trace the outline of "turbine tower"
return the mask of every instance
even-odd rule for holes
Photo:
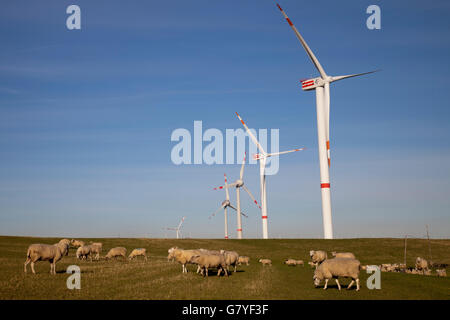
[[[228,208],[229,207],[233,209],[237,212],[238,211],[235,207],[231,205],[230,200],[228,188],[227,179],[226,174],[224,174],[225,184],[224,186],[219,186],[221,187],[214,188],[214,190],[225,189],[226,195],[226,200],[223,201],[221,205],[213,214],[209,216],[209,220],[210,219],[217,214],[216,213],[222,209],[223,207],[224,211],[224,221],[225,235],[225,239],[229,239],[228,230],[227,207]],[[247,217],[244,213],[240,212],[243,216]]]
[[[181,227],[183,222],[185,218],[186,217],[182,217],[182,218],[178,226],[176,227],[169,227],[165,229],[169,230],[173,230],[176,231],[176,235],[177,239],[179,239],[181,234]]]
[[[277,156],[283,154],[304,150],[306,148],[300,148],[282,152],[272,153],[266,153],[261,145],[256,138],[249,129],[238,113],[236,112],[237,116],[241,122],[250,138],[255,144],[260,152],[261,153],[253,155],[254,159],[259,161],[260,167],[260,185],[261,189],[262,223],[262,231],[264,239],[268,239],[268,216],[267,212],[266,189],[266,180],[265,173],[266,159],[272,156]]]
[[[319,157],[322,204],[323,226],[325,239],[333,239],[331,203],[329,168],[330,164],[330,150],[329,127],[330,101],[330,83],[344,79],[369,74],[377,71],[374,71],[356,74],[337,76],[330,76],[326,74],[323,68],[318,60],[301,35],[278,3],[277,6],[293,30],[310,59],[320,74],[320,77],[305,80],[301,80],[303,91],[316,90],[316,103]]]
[[[261,208],[257,202],[252,194],[244,184],[243,177],[246,157],[246,153],[245,153],[240,172],[240,177],[235,182],[231,184],[227,184],[225,179],[225,186],[220,187],[214,189],[218,189],[225,188],[228,194],[227,188],[236,187],[237,205],[237,237],[238,239],[242,239],[242,229],[241,216],[240,193],[240,188],[243,188],[248,194],[255,204],[261,209]]]

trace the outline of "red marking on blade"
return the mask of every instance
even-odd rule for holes
[[[280,5],[278,3],[276,4],[280,11],[283,11]]]
[[[321,186],[321,188],[330,188],[330,183],[322,183]]]
[[[244,121],[242,120],[240,120],[243,125],[245,125]]]
[[[262,219],[267,219],[267,216],[262,216]]]
[[[293,23],[289,20],[291,19],[287,18],[286,19],[290,26],[293,26]]]
[[[301,84],[305,84],[312,83],[315,81],[313,80],[305,80],[301,82],[303,83]]]
[[[326,142],[327,150],[331,149],[330,148],[330,142],[328,141]]]
[[[328,158],[328,165],[330,168],[330,158]]]
[[[242,229],[237,229],[237,231],[242,231]]]

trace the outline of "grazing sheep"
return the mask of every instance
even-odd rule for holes
[[[245,263],[248,267],[250,259],[248,256],[247,256],[239,256],[238,263],[240,265],[244,264]]]
[[[80,247],[79,247],[76,252],[76,257],[81,260],[84,259],[88,260],[87,259],[87,257],[90,256],[91,252],[91,246],[87,245],[88,246],[84,245]]]
[[[31,261],[31,269],[33,274],[36,274],[34,267],[35,262],[40,261],[50,261],[50,274],[56,274],[56,263],[65,255],[68,250],[68,245],[64,243],[59,243],[55,245],[41,244],[32,244],[28,247],[27,252],[27,258],[24,264],[24,272],[27,273],[27,266]]]
[[[339,252],[334,251],[330,253],[333,254],[331,255],[337,258],[347,258],[356,259],[355,255],[353,253],[349,252],[343,252],[339,253]]]
[[[288,259],[283,262],[283,263],[288,265],[289,266],[296,266],[296,260],[292,259]]]
[[[189,263],[196,264],[200,267],[202,275],[208,277],[208,268],[217,268],[218,270],[217,277],[223,270],[225,274],[228,278],[228,273],[226,267],[228,266],[224,255],[210,254],[201,254],[199,255],[195,255],[190,258]]]
[[[84,241],[72,239],[71,242],[70,242],[73,247],[80,247],[85,245],[85,242]]]
[[[174,258],[178,263],[182,264],[182,273],[187,273],[188,269],[186,268],[186,264],[191,263],[190,261],[193,256],[202,254],[202,252],[198,250],[186,250],[175,248],[170,248],[172,249],[170,253],[168,254],[172,254]]]
[[[428,270],[428,264],[427,260],[424,259],[420,257],[417,257],[416,259],[415,268],[418,270]]]
[[[327,259],[327,254],[326,252],[321,250],[320,251],[316,251],[312,250],[310,252],[311,261],[315,264],[316,267],[320,264]]]
[[[424,270],[423,273],[423,275],[429,276],[433,275],[432,274],[431,270]]]
[[[360,288],[359,283],[360,261],[355,259],[343,258],[335,258],[333,259],[325,260],[315,270],[313,278],[315,287],[318,287],[322,280],[326,280],[325,281],[324,289],[327,289],[327,284],[330,279],[335,278],[339,290],[341,290],[340,284],[337,277],[349,277],[353,279],[347,288],[349,290],[356,280],[357,292]]]
[[[92,260],[92,255],[95,254],[95,257],[93,257],[97,260],[99,260],[101,252],[102,252],[102,243],[98,242],[94,242],[94,243],[91,242],[89,246],[90,246],[91,250],[91,262]]]
[[[446,270],[447,269],[436,269],[437,276],[440,277],[447,277]]]
[[[144,248],[135,248],[130,254],[128,258],[130,260],[138,256],[143,256],[146,261],[147,261],[146,249]]]
[[[234,266],[234,272],[236,272],[238,260],[239,260],[239,255],[238,253],[234,251],[230,251],[220,250],[220,254],[224,255],[226,263],[227,263],[227,268],[228,272],[230,272],[229,268],[230,266]]]
[[[295,260],[296,264],[296,265],[300,265],[304,266],[304,261],[302,260]]]
[[[272,261],[269,259],[260,259],[259,262],[262,263],[263,267],[265,265],[270,265],[270,266],[272,265]]]
[[[126,259],[126,255],[127,249],[123,247],[116,247],[111,249],[110,249],[106,256],[105,255],[105,259],[110,259],[114,257],[118,257],[121,256]]]
[[[311,261],[308,262],[308,264],[312,267],[310,268],[314,268],[315,267],[315,263],[314,263]]]

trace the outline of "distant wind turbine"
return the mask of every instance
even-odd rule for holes
[[[182,217],[182,218],[178,226],[176,227],[167,227],[166,230],[171,230],[176,231],[176,237],[178,240],[181,236],[181,227],[184,221],[185,217]]]

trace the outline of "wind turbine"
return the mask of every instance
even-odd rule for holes
[[[178,226],[176,227],[169,228],[169,227],[165,229],[169,230],[173,230],[176,231],[176,235],[177,239],[179,239],[181,234],[181,228],[182,224],[184,221],[185,217],[182,217],[182,218]]]
[[[260,185],[261,189],[262,221],[262,231],[264,239],[268,239],[268,223],[267,221],[268,217],[267,212],[266,189],[266,180],[265,173],[266,159],[270,157],[293,152],[304,150],[305,148],[294,149],[292,150],[274,153],[266,153],[261,145],[256,138],[249,129],[238,113],[236,112],[237,117],[238,117],[252,141],[253,141],[261,153],[257,154],[254,154],[253,157],[255,160],[259,160],[260,168]]]
[[[301,80],[303,91],[316,90],[316,96],[317,123],[318,135],[318,142],[319,156],[322,206],[324,237],[326,239],[333,239],[330,186],[329,170],[330,162],[329,122],[330,106],[330,83],[344,79],[369,74],[377,71],[374,71],[356,74],[337,76],[330,76],[326,74],[320,63],[299,32],[285,13],[278,3],[277,6],[295,33],[313,64],[320,73],[320,77],[305,80]]]
[[[224,186],[219,186],[221,187],[214,188],[214,190],[225,189],[226,195],[226,200],[223,201],[221,205],[213,214],[209,216],[209,220],[210,219],[217,214],[216,213],[222,209],[223,207],[224,211],[224,217],[225,239],[229,239],[228,232],[227,207],[228,208],[229,207],[233,209],[237,212],[238,211],[235,207],[231,205],[230,200],[228,188],[227,179],[226,174],[224,174],[225,184]],[[247,217],[248,216],[241,212],[243,216]]]
[[[255,204],[261,209],[261,208],[257,202],[252,194],[244,184],[243,177],[246,157],[246,153],[245,153],[243,161],[241,167],[239,179],[237,179],[234,183],[230,184],[225,184],[225,186],[218,188],[225,188],[226,190],[229,188],[234,187],[236,188],[237,204],[237,235],[238,239],[242,239],[242,229],[241,216],[240,195],[240,188],[243,188],[248,194]],[[228,190],[227,193],[228,195]]]

